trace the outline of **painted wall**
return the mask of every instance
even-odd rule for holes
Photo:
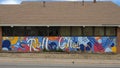
[[[7,51],[22,52],[32,52],[37,51],[37,52],[45,50],[50,51],[68,51],[66,52],[73,51],[79,51],[83,52],[100,53],[112,52],[116,53],[116,37],[50,37],[34,36],[35,37],[28,36],[30,37],[3,37],[2,44],[2,51]]]

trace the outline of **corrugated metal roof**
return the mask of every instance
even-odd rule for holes
[[[0,5],[0,26],[93,26],[110,25],[120,25],[120,7],[119,7],[111,2],[98,2],[94,4],[95,3],[89,2],[85,2],[84,6],[83,7],[81,2],[46,2],[46,7],[43,7],[43,3],[41,2],[25,2],[20,5]]]

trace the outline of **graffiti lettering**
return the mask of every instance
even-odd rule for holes
[[[3,37],[2,48],[2,50],[10,51],[14,51],[18,52],[16,51],[28,52],[39,51],[43,50],[52,51],[56,51],[60,50],[65,51],[78,51],[93,52],[97,52],[101,53],[106,52],[112,52],[116,53],[116,37]]]

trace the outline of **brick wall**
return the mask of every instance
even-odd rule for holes
[[[120,28],[117,28],[117,53],[120,53]]]

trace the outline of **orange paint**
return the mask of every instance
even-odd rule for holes
[[[101,39],[101,37],[95,37],[96,41],[97,40]]]
[[[53,40],[58,40],[60,38],[58,37],[48,37],[48,40],[55,41]]]

